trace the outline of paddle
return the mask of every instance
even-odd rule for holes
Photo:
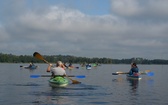
[[[24,66],[20,65],[21,68],[28,67],[30,66]]]
[[[44,59],[43,56],[40,56],[42,55],[37,52],[34,52],[33,56],[38,59],[42,60],[46,63],[49,64],[49,62]],[[71,79],[71,78],[66,75],[65,76],[72,81],[72,84],[77,84],[82,83],[76,80]]]
[[[148,72],[147,74],[146,72],[147,76],[154,76],[154,73],[152,72]]]
[[[49,64],[49,62],[44,59],[38,52],[34,52],[33,56],[38,59],[42,60],[46,63]]]
[[[154,76],[154,72],[151,72],[151,70],[145,70],[144,72],[140,72],[140,74],[144,74],[148,76]]]
[[[117,73],[112,73],[112,75],[116,75],[125,74],[129,74],[129,72],[115,72]]]
[[[145,70],[144,72],[140,72],[140,74],[144,74],[148,76],[154,76],[154,73],[149,70]],[[129,74],[129,72],[119,72],[121,71],[114,73],[111,74],[114,75],[127,74]]]
[[[51,77],[51,75],[30,75],[31,78],[35,78],[44,77]],[[73,75],[69,75],[68,77],[72,77],[81,78],[85,78],[87,76],[83,75],[76,75],[78,76]]]

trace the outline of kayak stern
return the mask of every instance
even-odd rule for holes
[[[66,87],[69,83],[67,79],[63,77],[54,77],[56,78],[51,78],[49,81],[49,85],[52,87]]]

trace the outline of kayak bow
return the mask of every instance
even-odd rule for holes
[[[134,79],[139,80],[143,78],[139,75],[133,75],[135,74],[131,75],[127,74],[126,77],[127,75],[127,79]]]

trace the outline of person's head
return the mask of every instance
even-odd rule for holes
[[[59,67],[57,66],[62,66],[64,64],[60,61],[57,61],[56,66]]]
[[[137,67],[136,63],[134,62],[132,63],[131,64],[132,67]]]

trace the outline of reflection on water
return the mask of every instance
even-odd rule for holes
[[[43,104],[66,104],[70,103],[75,105],[79,99],[77,98],[81,97],[85,97],[85,98],[80,99],[80,101],[84,100],[83,101],[90,99],[92,99],[90,103],[107,103],[109,102],[98,100],[97,101],[97,97],[106,96],[113,94],[110,92],[106,90],[108,89],[103,89],[102,87],[93,85],[78,84],[76,85],[68,85],[67,87],[61,88],[55,88],[49,87],[48,90],[35,90],[30,92],[29,95],[35,96],[36,98],[32,103],[36,104],[34,105]],[[91,98],[86,98],[86,97],[90,97]],[[94,97],[96,98],[93,98]]]
[[[69,96],[65,95],[68,93],[62,88],[58,88],[52,89],[52,88],[47,91],[46,90],[44,91],[35,91],[30,93],[30,95],[36,96],[36,99],[31,103],[34,103],[35,105],[48,104],[46,105],[51,104],[66,104],[70,103],[71,100],[70,100]]]
[[[130,84],[132,91],[136,92],[135,91],[137,90],[138,86],[140,80],[135,79],[131,79],[127,78],[127,80]]]
[[[151,86],[155,85],[154,84],[154,80],[150,78],[147,80],[147,84]]]
[[[126,78],[126,80],[125,82],[125,78],[119,77],[116,79],[112,79],[113,82],[124,83],[127,81],[128,81],[129,85],[130,83],[129,87],[130,86],[132,91],[136,91],[138,87],[139,83],[140,80],[134,79],[132,79]]]

